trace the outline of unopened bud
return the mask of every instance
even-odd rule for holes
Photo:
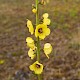
[[[37,11],[34,7],[32,10],[33,13],[36,13]]]

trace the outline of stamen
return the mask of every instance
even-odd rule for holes
[[[38,64],[35,65],[37,66],[35,67],[40,68],[40,65]]]
[[[39,28],[38,31],[39,33],[43,33],[43,32],[42,28]]]

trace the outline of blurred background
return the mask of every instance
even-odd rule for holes
[[[51,43],[53,47],[53,51],[50,55],[50,59],[47,59],[45,55],[41,51],[41,61],[44,65],[43,80],[80,80],[80,0],[50,0],[50,2],[44,6],[41,6],[39,7],[40,11],[40,17],[43,13],[48,12],[49,14],[49,16],[51,20],[51,25],[49,26],[51,30],[51,34],[43,41],[41,41],[41,44],[43,44],[46,42],[50,42]],[[26,45],[26,37],[31,36],[26,26],[26,19],[30,19],[31,21],[35,22],[35,16],[32,12],[32,4],[36,3],[35,2],[35,0],[0,0],[0,80],[37,80],[35,75],[29,70],[28,66],[33,62],[36,60],[32,61],[31,61],[27,54],[27,53],[29,49]],[[33,36],[32,36],[33,38],[35,37]],[[42,46],[44,45],[40,45]]]

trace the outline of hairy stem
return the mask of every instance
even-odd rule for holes
[[[38,9],[39,0],[35,0],[36,4],[36,11],[37,9],[36,16],[36,27],[39,23],[39,11],[38,13],[39,7]],[[40,41],[38,36],[37,41],[37,61],[41,62],[40,61]],[[39,80],[41,80],[41,75],[37,75],[38,79]]]
[[[37,41],[37,61],[40,61],[40,41],[38,36]],[[39,23],[39,17],[38,6],[39,0],[36,0],[36,11],[37,9],[36,16],[36,27]]]

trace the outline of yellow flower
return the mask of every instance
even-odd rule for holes
[[[35,53],[36,47],[33,49],[30,48],[28,52],[28,56],[32,59],[35,59],[33,58],[37,55]]]
[[[40,24],[36,26],[35,35],[35,36],[41,38],[39,39],[43,39],[50,34],[50,29],[46,27],[48,26],[44,24]]]
[[[43,24],[48,25],[50,25],[51,20],[47,18],[44,18],[43,20]]]
[[[36,13],[37,11],[34,7],[32,10],[33,13]]]
[[[49,16],[49,14],[48,13],[44,13],[43,16],[43,18],[48,18]]]
[[[29,29],[29,33],[30,31],[31,35],[34,33],[34,29],[31,21],[29,20],[27,20],[27,26]]]
[[[52,47],[50,43],[46,43],[44,46],[44,51],[45,55],[49,58],[49,56],[48,56],[52,51]]]
[[[48,13],[44,13],[43,16],[43,24],[48,25],[50,25],[51,20],[47,17],[49,17],[49,14]]]
[[[43,71],[43,65],[37,61],[35,62],[31,65],[29,66],[30,70],[35,72],[35,74],[41,74]]]
[[[34,40],[30,37],[28,37],[26,38],[27,46],[33,49],[35,47]]]

